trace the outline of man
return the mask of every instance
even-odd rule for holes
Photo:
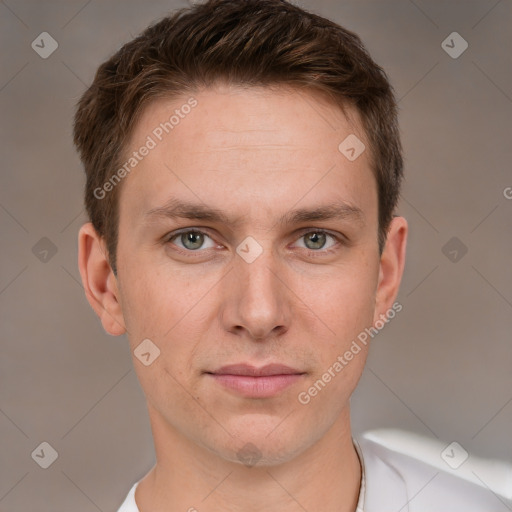
[[[395,214],[403,168],[394,96],[384,71],[371,60],[358,37],[332,22],[280,0],[211,0],[162,19],[121,49],[98,69],[94,82],[81,99],[76,113],[74,139],[87,172],[86,205],[91,221],[79,233],[79,267],[87,296],[108,334],[128,334],[137,374],[146,396],[157,460],[153,469],[133,486],[119,512],[232,511],[292,511],[489,510],[490,491],[446,472],[435,480],[431,467],[377,439],[365,438],[359,446],[351,437],[349,400],[364,368],[371,333],[379,331],[402,307],[395,302],[404,266],[407,222]],[[415,494],[428,484],[429,489],[417,500]]]

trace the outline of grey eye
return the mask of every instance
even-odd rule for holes
[[[206,249],[211,249],[215,247],[215,241],[206,233],[197,229],[189,229],[174,234],[167,239],[169,243],[189,252],[202,252]]]
[[[204,241],[204,234],[197,232],[189,231],[191,232],[182,233],[180,236],[180,240],[184,247],[191,250],[197,250],[203,245]]]
[[[325,245],[326,241],[327,234],[320,232],[312,232],[303,236],[304,241],[305,239],[305,244],[308,249],[321,249]]]

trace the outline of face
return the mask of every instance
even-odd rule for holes
[[[303,452],[341,420],[363,368],[368,347],[360,342],[349,360],[343,355],[353,347],[353,341],[392,305],[397,277],[388,279],[378,249],[378,198],[367,150],[351,162],[337,147],[351,133],[369,147],[356,111],[348,109],[350,120],[338,109],[312,93],[301,93],[288,89],[217,87],[194,93],[195,104],[188,96],[155,102],[146,109],[130,139],[130,154],[153,139],[155,144],[123,181],[120,197],[117,280],[110,276],[119,306],[110,313],[128,330],[132,354],[145,338],[146,363],[160,353],[147,367],[134,355],[134,365],[148,401],[153,424],[158,423],[227,460],[238,461],[248,442],[255,446],[262,460],[269,464],[283,462]],[[160,127],[177,109],[181,114],[168,134]],[[226,370],[226,365],[245,365]]]

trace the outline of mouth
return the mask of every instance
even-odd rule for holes
[[[276,395],[288,387],[302,379],[306,372],[281,364],[271,364],[258,368],[248,364],[237,364],[224,366],[212,372],[204,372],[211,378],[220,385],[240,395],[250,398],[268,398]]]

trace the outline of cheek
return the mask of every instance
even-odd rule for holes
[[[185,408],[191,396],[187,395],[181,400],[180,384],[186,386],[192,394],[196,368],[192,368],[197,346],[207,333],[215,315],[215,301],[219,300],[214,290],[215,279],[193,279],[178,272],[160,272],[157,267],[151,274],[139,265],[137,271],[127,272],[127,276],[135,276],[131,279],[126,279],[122,288],[122,305],[135,368],[143,389],[150,390],[152,396],[174,396],[173,408],[182,401]],[[158,347],[159,353],[158,358],[147,367],[139,361],[134,353],[141,342],[148,338]]]
[[[324,279],[314,282],[321,287],[309,304],[318,318],[316,323],[321,332],[326,332],[327,336],[316,336],[317,349],[314,354],[317,359],[314,373],[303,390],[302,401],[299,396],[298,402],[317,414],[327,416],[332,419],[338,414],[347,402],[361,376],[366,361],[370,339],[366,331],[372,324],[375,306],[375,293],[378,274],[378,264],[367,262],[360,258],[357,264],[344,266]],[[305,293],[305,283],[301,293]]]
[[[318,345],[315,355],[317,361],[314,372],[301,390],[302,394],[297,397],[297,401],[311,415],[329,424],[337,417],[346,405],[362,374],[368,353],[370,339],[366,330],[372,323],[374,304],[369,285],[363,286],[360,280],[347,279],[342,282],[332,282],[329,291],[324,294],[320,302],[316,304],[318,315],[329,328],[329,335],[325,337],[317,337],[315,341]]]
[[[150,366],[146,367],[135,361],[137,377],[144,392],[149,407],[169,425],[178,430],[187,437],[196,432],[206,433],[212,429],[211,418],[207,412],[210,408],[210,404],[204,400],[197,386],[197,382],[187,381],[186,368],[180,369],[171,364],[164,354],[160,357]],[[174,354],[172,360],[175,361]]]
[[[178,272],[163,272],[156,265],[133,265],[132,269],[128,268],[123,278],[122,297],[122,307],[128,331],[135,336],[151,337],[162,340],[172,335],[174,331],[181,328],[181,322],[187,318],[191,311],[198,307],[206,285],[200,284],[198,280],[193,280],[188,276],[184,277]]]
[[[313,282],[304,282],[301,286],[301,296],[308,297],[313,297],[309,303],[311,308],[328,327],[332,335],[334,345],[338,348],[358,334],[362,330],[372,324],[375,307],[376,291],[378,269],[376,265],[367,264],[340,268],[330,272],[322,279],[317,279]],[[316,289],[316,294],[311,294],[311,285]]]

